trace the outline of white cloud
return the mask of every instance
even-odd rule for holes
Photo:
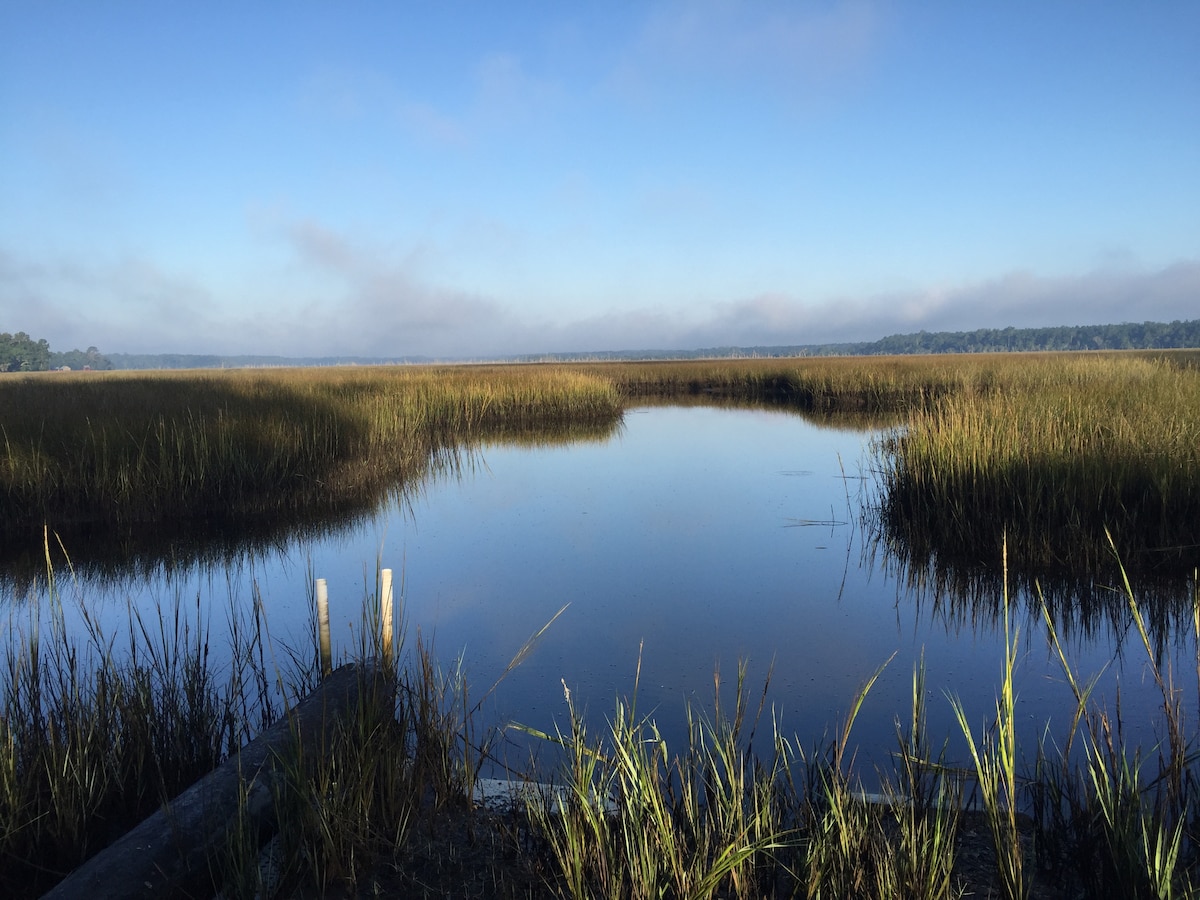
[[[288,323],[279,336],[289,343],[324,348],[305,351],[312,354],[411,355],[448,355],[460,352],[456,347],[481,348],[490,336],[506,328],[511,317],[494,302],[464,291],[430,285],[422,279],[413,253],[396,254],[358,244],[331,229],[309,220],[287,225],[283,234],[301,266],[316,268],[333,277],[334,291],[321,301],[310,303],[308,313],[290,320],[287,311],[281,311],[281,320]]]
[[[994,278],[962,285],[864,297],[837,297],[812,305],[779,295],[762,295],[718,306],[710,321],[690,333],[697,346],[772,344],[796,344],[872,340],[891,334],[927,330],[967,331],[981,328],[1030,327],[1196,319],[1200,294],[1200,260],[1185,260],[1156,271],[1103,269],[1071,277],[1042,277],[1026,272],[1013,272]]]
[[[0,317],[6,322],[21,323],[15,328],[46,339],[56,351],[92,345],[111,350],[177,351],[180,346],[209,337],[219,339],[223,326],[216,312],[214,300],[205,286],[187,277],[163,271],[152,262],[136,256],[126,256],[113,263],[85,265],[72,262],[40,262],[15,258],[0,251]]]
[[[867,340],[903,332],[1091,324],[1196,318],[1200,293],[1200,259],[1187,259],[1157,270],[1102,268],[1073,277],[1045,277],[1018,271],[971,283],[868,296],[842,296],[813,301],[775,290],[720,304],[665,308],[648,305],[628,311],[564,311],[556,325],[530,316],[498,298],[430,281],[423,273],[420,250],[372,247],[315,221],[289,221],[275,231],[292,256],[293,289],[276,286],[248,297],[221,296],[193,274],[168,271],[147,259],[129,256],[105,265],[22,258],[0,247],[0,330],[45,337],[56,351],[95,345],[107,352],[245,353],[299,356],[427,356],[483,358],[522,353],[579,352],[619,349],[687,349],[724,346],[788,345]]]

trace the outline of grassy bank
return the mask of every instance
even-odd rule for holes
[[[188,372],[49,374],[0,378],[0,533],[37,544],[43,525],[96,542],[148,523],[158,533],[173,523],[210,523],[223,532],[236,524],[305,523],[368,510],[407,479],[411,483],[445,452],[485,440],[538,441],[607,434],[625,406],[650,399],[699,398],[769,402],[856,421],[880,412],[902,416],[905,424],[877,445],[875,462],[885,475],[881,519],[885,539],[916,564],[983,559],[995,571],[995,550],[1007,533],[1012,566],[1048,577],[1064,567],[1091,569],[1107,562],[1107,528],[1127,566],[1140,573],[1186,574],[1200,559],[1200,353],[1031,354],[829,359],[762,359],[560,365],[407,367]]]
[[[394,368],[140,374],[113,373],[49,374],[0,380],[0,490],[5,500],[5,528],[66,528],[86,522],[117,526],[184,518],[270,518],[306,511],[334,512],[371,503],[387,487],[421,474],[433,453],[456,444],[557,426],[610,427],[619,419],[620,402],[610,383],[561,368]]]
[[[90,523],[111,526],[192,518],[246,519],[354,509],[372,501],[384,487],[420,475],[430,457],[445,448],[483,440],[521,440],[597,433],[616,424],[623,406],[639,398],[694,395],[762,399],[818,408],[901,409],[959,383],[952,367],[915,363],[772,362],[748,361],[689,364],[409,367],[135,373],[54,373],[0,378],[0,490],[6,510],[0,528],[39,531],[44,523],[59,530]]]
[[[855,764],[854,726],[878,674],[864,673],[863,687],[825,737],[786,733],[786,710],[767,709],[741,671],[732,687],[715,682],[712,705],[688,707],[686,745],[668,748],[652,713],[638,710],[636,684],[598,729],[567,690],[560,732],[540,735],[560,756],[557,770],[518,773],[557,787],[530,792],[511,812],[493,814],[471,803],[472,785],[494,736],[458,669],[445,673],[419,642],[398,655],[395,711],[364,707],[326,745],[293,747],[273,801],[279,829],[270,872],[258,867],[263,834],[237,829],[204,865],[226,896],[690,897],[1189,897],[1200,878],[1200,819],[1196,814],[1199,751],[1193,701],[1180,692],[1183,675],[1157,668],[1133,589],[1124,596],[1162,695],[1161,747],[1127,747],[1120,736],[1119,711],[1096,706],[1048,620],[1045,639],[1008,633],[994,718],[981,724],[962,719],[972,755],[950,760],[925,728],[925,703],[954,701],[929,694],[920,665],[913,672],[912,710],[897,724],[892,767],[876,773],[883,794],[864,796]],[[55,611],[9,638],[0,687],[0,891],[13,898],[34,897],[274,719],[315,681],[315,649],[302,646],[282,665],[264,647],[266,627],[258,612],[232,619],[229,635],[213,634],[205,616],[177,602],[119,636],[93,632],[82,644],[69,640]],[[1012,686],[1021,650],[1030,640],[1045,641],[1077,695],[1076,719],[1032,747],[1016,747],[1013,736],[1021,706]],[[212,665],[208,647],[228,637],[233,663]],[[369,640],[351,655],[378,656]],[[1200,633],[1199,596],[1192,626]]]
[[[578,370],[610,380],[627,400],[699,395],[720,398],[767,400],[808,410],[822,410],[888,412],[925,408],[940,398],[960,391],[971,376],[969,358],[937,357],[891,357],[885,358],[756,359],[579,364]]]
[[[51,373],[0,377],[0,532],[12,570],[38,571],[42,527],[47,524],[82,554],[93,549],[99,566],[109,557],[171,559],[185,548],[219,560],[230,543],[269,544],[368,512],[437,466],[454,466],[456,452],[489,441],[534,443],[605,436],[630,404],[653,402],[768,402],[853,425],[902,422],[877,444],[871,464],[882,471],[884,488],[877,522],[882,543],[911,569],[978,571],[998,572],[996,549],[1007,535],[1011,569],[1030,583],[1086,571],[1112,578],[1107,530],[1128,568],[1146,579],[1187,577],[1200,560],[1200,351],[1161,353],[990,354],[931,357],[709,360],[685,362],[403,367],[139,373]]]
[[[1108,356],[1003,359],[989,379],[981,378],[930,408],[912,411],[904,428],[879,444],[877,456],[884,473],[882,520],[885,531],[913,560],[981,560],[998,569],[998,550],[1006,534],[1010,556],[1020,568],[1048,575],[1085,571],[1111,578],[1115,571],[1108,534],[1128,567],[1141,573],[1189,574],[1200,558],[1200,381],[1195,370],[1152,359]]]

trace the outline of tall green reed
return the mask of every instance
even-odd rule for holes
[[[718,716],[711,721],[690,711],[688,747],[673,756],[655,722],[637,712],[638,665],[632,701],[617,700],[606,739],[591,739],[585,720],[564,683],[570,730],[552,736],[528,727],[524,730],[565,748],[564,787],[529,803],[528,814],[547,842],[559,870],[564,891],[571,897],[714,897],[727,889],[737,896],[752,896],[759,889],[758,858],[785,845],[789,839],[771,815],[771,779],[752,766],[741,743],[745,721],[744,670],[740,670],[733,719]]]
[[[961,891],[954,878],[955,846],[962,802],[962,790],[957,774],[946,764],[946,743],[934,756],[928,735],[926,715],[926,676],[923,656],[913,671],[911,712],[908,724],[896,723],[898,749],[895,755],[893,777],[883,777],[883,794],[895,818],[895,833],[889,853],[884,856],[887,872],[882,882],[891,886],[892,896],[926,900],[957,896]]]
[[[1018,655],[1019,629],[1012,629],[1006,579],[1004,591],[1004,663],[993,723],[977,741],[962,701],[956,696],[950,699],[958,723],[967,741],[984,811],[992,837],[1001,892],[1010,900],[1019,900],[1029,895],[1030,881],[1025,864],[1026,851],[1023,845],[1018,819],[1019,795],[1016,725],[1016,695],[1014,685],[1014,669]]]
[[[1129,898],[1167,898],[1196,896],[1195,869],[1199,849],[1196,806],[1200,749],[1170,664],[1165,672],[1142,609],[1123,569],[1120,590],[1127,605],[1130,626],[1146,656],[1146,667],[1161,696],[1160,743],[1150,749],[1129,746],[1125,738],[1119,702],[1114,711],[1099,706],[1093,701],[1094,678],[1084,682],[1069,661],[1050,613],[1044,608],[1047,636],[1077,703],[1063,750],[1055,755],[1043,747],[1039,760],[1035,814],[1050,863],[1066,868],[1070,878],[1088,891],[1104,890]],[[1197,685],[1200,690],[1200,591],[1193,597],[1193,642],[1197,649]],[[1076,739],[1082,744],[1082,762],[1070,753]]]
[[[253,727],[238,711],[253,707],[261,713],[271,704],[270,696],[247,699],[222,690],[223,680],[212,666],[206,617],[177,599],[150,620],[131,611],[125,646],[82,610],[83,640],[68,630],[62,594],[52,588],[44,606],[33,604],[10,618],[0,683],[0,888],[8,897],[35,896],[207,771],[247,738]]]

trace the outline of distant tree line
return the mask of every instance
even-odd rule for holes
[[[581,359],[612,360],[720,358],[750,356],[764,357],[890,355],[953,353],[1200,348],[1200,323],[1200,319],[1165,323],[1152,322],[1031,328],[980,329],[968,332],[921,332],[888,336],[877,341],[774,346],[718,347],[684,351],[642,350],[608,351],[580,354],[546,354],[518,358],[524,361]]]
[[[1168,323],[1148,322],[1107,325],[1028,328],[980,329],[968,332],[920,332],[912,334],[890,336],[869,344],[864,344],[855,352],[861,354],[960,353],[1015,351],[1057,351],[1200,348],[1200,320],[1176,321]]]
[[[511,361],[616,360],[677,359],[752,356],[775,357],[794,356],[883,355],[1033,351],[1060,351],[1200,348],[1200,319],[1166,323],[1152,322],[1032,328],[979,329],[967,332],[921,332],[888,336],[877,341],[754,347],[730,346],[692,350],[627,350],[584,353],[556,353],[507,357]],[[176,354],[101,354],[96,347],[62,352],[51,351],[47,342],[20,332],[14,334],[0,333],[0,372],[33,371],[67,367],[74,369],[150,369],[291,366],[363,365],[433,362],[433,358],[231,356]]]
[[[51,368],[57,368],[107,370],[115,368],[111,360],[100,352],[95,346],[89,346],[86,351],[75,350],[51,353]]]
[[[84,351],[74,350],[63,352],[53,352],[45,339],[34,339],[24,332],[18,332],[14,334],[0,333],[0,372],[41,371],[66,367],[74,369],[113,369],[112,363],[93,346]]]

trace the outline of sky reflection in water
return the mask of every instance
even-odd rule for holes
[[[332,537],[215,576],[194,574],[172,584],[126,585],[101,605],[90,588],[87,601],[111,630],[121,626],[127,596],[137,605],[171,594],[213,603],[213,634],[222,632],[225,606],[249,601],[251,580],[260,587],[273,637],[304,647],[309,573],[328,579],[336,642],[347,652],[357,645],[361,601],[378,563],[396,571],[409,638],[432,639],[446,667],[461,654],[474,697],[482,697],[526,638],[569,603],[527,662],[507,677],[483,708],[489,721],[515,720],[549,732],[567,725],[562,682],[590,712],[594,732],[612,712],[614,697],[631,694],[641,652],[640,712],[653,713],[671,745],[684,739],[683,701],[693,699],[710,711],[715,668],[731,689],[740,659],[749,662],[748,688],[756,702],[769,668],[774,667],[769,698],[787,731],[807,747],[835,729],[855,693],[877,668],[896,655],[869,696],[853,735],[868,759],[882,763],[895,742],[894,720],[909,716],[913,665],[925,654],[930,732],[936,745],[949,736],[954,757],[962,752],[946,693],[962,694],[973,721],[981,725],[992,709],[1003,658],[1003,633],[990,625],[946,624],[927,605],[917,606],[885,567],[865,565],[859,505],[869,487],[868,432],[819,427],[785,411],[654,406],[627,413],[623,427],[608,441],[538,447],[488,446],[469,459],[463,476],[430,483],[409,505]],[[1018,710],[1031,741],[1050,718],[1053,733],[1063,735],[1073,709],[1057,663],[1050,657],[1041,623],[1022,612]],[[1134,736],[1154,740],[1144,727],[1157,703],[1140,648],[1128,643],[1121,699]],[[1114,657],[1114,635],[1068,641],[1072,660],[1086,676]],[[1177,673],[1195,675],[1194,646],[1186,640],[1177,650]],[[1112,707],[1115,666],[1096,691]]]
[[[513,719],[550,732],[567,724],[562,682],[592,711],[594,727],[612,712],[614,697],[631,694],[641,652],[638,710],[653,713],[671,742],[683,740],[683,700],[693,699],[710,711],[715,669],[732,687],[739,660],[749,661],[748,687],[755,700],[772,665],[771,697],[787,730],[808,746],[836,726],[859,686],[895,654],[867,701],[854,734],[873,760],[894,747],[894,721],[909,716],[912,671],[923,652],[928,670],[930,730],[936,741],[957,731],[945,692],[960,694],[980,725],[992,709],[1003,656],[1003,633],[990,625],[947,624],[927,609],[918,610],[894,576],[864,563],[860,505],[869,486],[868,432],[819,427],[787,412],[699,407],[653,407],[628,413],[620,433],[607,442],[537,448],[491,447],[482,451],[474,475],[431,486],[407,516],[394,516],[379,539],[385,563],[403,570],[409,630],[434,637],[443,659],[462,653],[476,694],[486,691],[522,642],[567,603],[571,606],[543,638],[534,654],[504,681],[488,708],[498,720]],[[1021,708],[1032,740],[1047,720],[1068,723],[1071,700],[1037,619],[1020,618],[1023,659],[1020,671]],[[1069,643],[1073,661],[1086,673],[1099,670],[1115,653],[1111,634]],[[1122,691],[1131,722],[1140,697],[1147,710],[1158,700],[1142,677],[1143,658],[1135,645]],[[317,565],[340,583],[362,581],[362,572],[343,566],[353,553]],[[1099,696],[1113,697],[1111,680],[1100,685]]]

